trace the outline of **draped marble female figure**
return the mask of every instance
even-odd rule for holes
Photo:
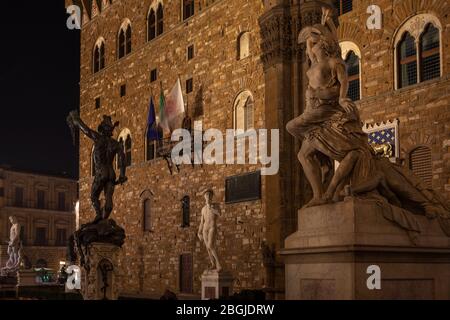
[[[355,104],[347,97],[348,79],[345,63],[342,59],[335,25],[330,16],[331,10],[323,8],[322,23],[306,27],[300,32],[299,43],[305,43],[310,66],[306,74],[308,81],[304,113],[287,123],[287,130],[295,137],[303,140],[298,157],[313,191],[313,199],[305,206],[309,207],[331,203],[340,199],[344,187],[354,195],[369,197],[378,200],[385,210],[385,217],[395,222],[408,231],[419,233],[420,229],[412,214],[423,214],[431,219],[438,218],[445,233],[450,236],[450,210],[447,204],[432,190],[426,186],[407,169],[390,163],[386,158],[378,157],[369,144],[367,135],[363,132],[359,112]],[[334,161],[340,162],[339,166],[332,176]]]

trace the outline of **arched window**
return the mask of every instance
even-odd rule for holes
[[[103,69],[104,69],[105,65],[105,45],[103,40],[98,40],[94,48],[93,65],[93,71],[94,73],[98,72]]]
[[[396,79],[396,88],[401,88],[435,78],[440,77],[442,68],[441,61],[441,45],[440,41],[442,26],[439,20],[435,15],[423,13],[412,17],[405,22],[396,33],[394,40],[394,47],[396,51],[396,61],[395,65]]]
[[[348,81],[349,81],[348,96],[350,98],[354,101],[360,100],[360,60],[358,56],[351,50],[346,57],[345,62],[347,67]]]
[[[412,172],[418,177],[422,179],[430,188],[432,184],[432,165],[431,148],[424,146],[419,146],[410,152],[409,157],[409,167]]]
[[[248,32],[243,32],[238,38],[238,60],[241,60],[246,58],[250,56],[250,33]]]
[[[155,11],[152,9],[151,8],[148,18],[148,41],[153,40],[156,36],[156,18]]]
[[[164,20],[163,7],[161,3],[160,3],[157,10],[157,34],[158,36],[162,34],[163,34],[164,29],[164,25],[163,18]]]
[[[424,33],[420,36],[420,47],[421,55],[420,53],[421,77],[421,81],[429,80],[440,76],[440,47],[439,30],[430,23],[429,23],[425,29]]]
[[[238,95],[235,101],[234,106],[234,130],[242,130],[246,131],[250,129],[254,128],[254,101],[253,97],[249,91],[245,91]]]
[[[415,41],[408,31],[406,32],[401,40],[398,45],[398,60],[399,68],[398,66],[399,76],[399,89],[409,85],[417,83],[417,53]]]
[[[119,59],[131,53],[132,47],[132,41],[131,43],[132,33],[131,26],[129,22],[130,21],[125,21],[121,27],[119,31],[118,40],[118,49]]]
[[[185,228],[190,226],[190,197],[188,196],[184,196],[182,200],[182,227]]]
[[[151,211],[151,201],[150,199],[146,199],[143,203],[143,218],[144,224],[143,222],[144,230],[145,231],[152,231]]]

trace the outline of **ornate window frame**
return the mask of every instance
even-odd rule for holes
[[[431,23],[436,28],[439,30],[440,51],[440,74],[443,74],[443,34],[443,27],[439,19],[435,15],[428,13],[422,13],[409,17],[395,32],[393,44],[394,78],[395,90],[402,89],[399,85],[398,50],[398,46],[405,32],[409,32],[411,36],[415,39],[417,60],[417,83],[420,83],[421,76],[420,41],[421,36],[425,30],[427,25]]]

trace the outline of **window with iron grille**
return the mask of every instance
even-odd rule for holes
[[[353,7],[353,1],[351,0],[335,0],[334,3],[334,5],[338,12],[338,15],[341,15],[349,12],[352,11]]]
[[[360,100],[360,60],[358,56],[352,51],[350,51],[345,62],[347,67],[347,71],[349,84],[348,93],[348,97],[354,101]]]
[[[194,15],[194,11],[195,9],[194,4],[194,0],[183,0],[183,20],[185,20]]]
[[[183,293],[193,293],[193,259],[192,254],[184,254],[180,256],[180,278],[179,276],[180,282],[180,292]]]
[[[439,30],[430,23],[426,28],[420,39],[421,59],[420,63],[421,67],[421,81],[429,80],[440,76],[440,47]]]
[[[415,41],[413,37],[412,37],[407,31],[398,45],[399,65],[398,72],[399,78],[398,83],[400,88],[406,87],[406,86],[417,83],[417,53]]]
[[[409,158],[409,165],[410,169],[416,176],[420,178],[431,188],[432,182],[432,163],[431,150],[429,147],[421,146],[415,149],[410,153]]]

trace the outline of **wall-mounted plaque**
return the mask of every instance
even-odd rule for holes
[[[254,172],[242,175],[230,177],[226,179],[226,190],[225,192],[226,196],[226,203],[235,203],[248,201],[252,201],[261,199],[261,175],[260,171]]]

